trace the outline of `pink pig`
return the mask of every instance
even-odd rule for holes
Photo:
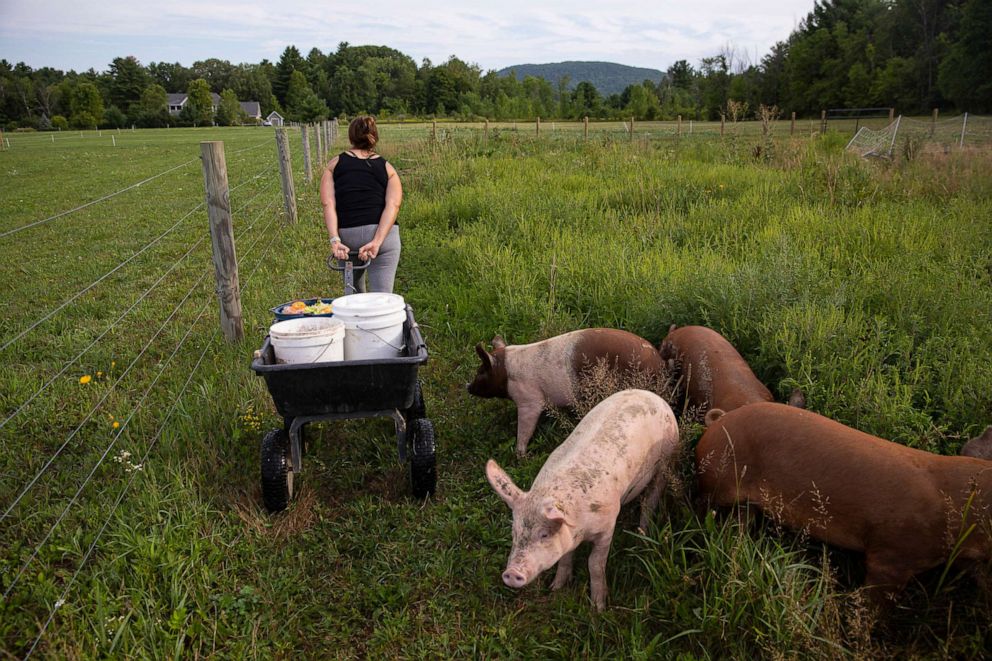
[[[517,406],[517,454],[523,456],[544,409],[548,404],[561,407],[575,405],[583,373],[596,365],[598,361],[606,361],[607,367],[624,372],[641,372],[655,376],[662,370],[663,364],[657,350],[646,340],[630,332],[615,329],[591,328],[571,332],[527,345],[508,345],[498,336],[492,340],[493,353],[488,353],[480,342],[475,348],[482,362],[473,381],[468,384],[468,392],[474,396],[511,398]]]
[[[507,565],[502,577],[506,585],[520,589],[557,562],[559,567],[551,587],[556,591],[571,579],[574,549],[585,540],[594,544],[589,557],[591,595],[597,610],[604,610],[607,596],[605,566],[620,507],[634,499],[650,484],[650,489],[641,504],[640,527],[645,530],[661,496],[669,462],[676,450],[679,438],[676,420],[668,404],[656,394],[641,390],[625,390],[608,397],[591,410],[562,444],[551,453],[528,492],[521,491],[495,461],[489,460],[485,468],[488,481],[513,512],[512,547]]]

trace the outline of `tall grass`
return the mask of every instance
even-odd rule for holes
[[[411,500],[388,421],[361,421],[315,427],[297,499],[286,513],[271,518],[260,508],[257,446],[263,432],[282,423],[248,361],[270,322],[269,306],[300,296],[340,293],[340,281],[322,265],[327,248],[315,187],[297,178],[301,223],[284,226],[273,174],[245,185],[231,205],[248,204],[237,217],[247,339],[232,346],[219,341],[209,279],[201,285],[25,500],[0,527],[0,588],[8,586],[111,438],[113,420],[123,421],[158,374],[159,381],[112,453],[131,458],[106,462],[0,608],[0,648],[17,657],[27,651],[105,520],[108,525],[40,644],[49,657],[314,656],[357,657],[675,657],[970,656],[986,650],[989,597],[960,575],[921,579],[877,625],[860,605],[853,560],[767,526],[696,513],[687,498],[697,426],[686,426],[681,479],[656,527],[637,535],[634,511],[623,512],[608,567],[611,608],[601,616],[592,612],[582,562],[573,586],[553,595],[541,583],[515,593],[498,580],[510,539],[509,515],[482,478],[483,461],[492,455],[526,486],[572,425],[554,416],[540,426],[525,460],[513,456],[514,414],[511,404],[470,399],[462,386],[476,369],[473,345],[498,333],[515,344],[586,326],[623,327],[658,343],[671,323],[712,325],[734,343],[778,396],[802,385],[811,409],[904,444],[950,454],[991,420],[992,190],[988,154],[922,155],[908,163],[861,163],[842,154],[843,138],[781,139],[756,156],[757,137],[664,136],[644,141],[608,134],[494,132],[450,132],[433,143],[426,128],[404,127],[382,148],[403,176],[406,197],[400,219],[404,247],[397,288],[414,305],[432,356],[421,374],[440,445],[439,495],[425,505]],[[0,323],[5,339],[161,232],[203,198],[196,163],[169,181],[1,243],[4,298],[11,312]],[[210,262],[205,245],[172,278],[0,433],[0,506],[10,502],[129,365]],[[137,132],[135,145],[97,153],[87,141],[0,153],[2,229],[29,222],[197,156],[197,140],[221,137],[232,151],[272,135],[233,131]],[[140,261],[19,341],[0,363],[4,417],[35,391],[208,231],[202,213]],[[274,145],[229,158],[232,186],[274,163]],[[111,506],[159,429],[162,433],[114,514]],[[192,325],[195,336],[170,363],[168,355]],[[205,357],[182,396],[178,395],[204,349]],[[106,375],[82,385],[80,375]]]

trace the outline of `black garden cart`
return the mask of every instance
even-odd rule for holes
[[[278,413],[285,419],[283,428],[268,432],[261,441],[261,484],[264,503],[273,512],[285,509],[293,495],[295,478],[302,472],[302,458],[306,448],[305,426],[312,422],[358,418],[391,417],[395,423],[399,461],[410,463],[410,477],[413,496],[422,499],[434,493],[436,486],[436,461],[433,423],[428,419],[417,371],[428,359],[427,348],[411,307],[407,305],[403,331],[404,345],[400,356],[388,358],[297,364],[277,364],[270,338],[266,337],[260,350],[255,352],[251,367],[265,381]],[[345,272],[346,292],[352,283],[352,270],[349,262],[346,268],[331,267]]]

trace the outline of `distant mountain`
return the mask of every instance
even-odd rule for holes
[[[574,89],[579,82],[586,81],[592,84],[604,96],[621,92],[630,84],[639,84],[648,79],[656,83],[660,81],[663,74],[660,70],[636,67],[606,62],[566,61],[566,62],[542,64],[523,64],[511,66],[498,71],[498,75],[509,76],[512,70],[521,81],[527,75],[543,78],[555,85],[565,76],[569,76],[569,89]]]

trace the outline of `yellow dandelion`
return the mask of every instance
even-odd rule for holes
[[[113,361],[111,363],[111,368],[115,367],[116,363],[117,362]]]
[[[98,371],[96,374],[97,378],[101,378],[103,376],[103,372],[102,371]]]
[[[116,429],[120,427],[120,423],[118,421],[114,421],[112,425],[113,429]]]
[[[92,378],[90,375],[85,375],[81,377],[80,376],[79,383],[82,384],[86,384],[90,382]]]

